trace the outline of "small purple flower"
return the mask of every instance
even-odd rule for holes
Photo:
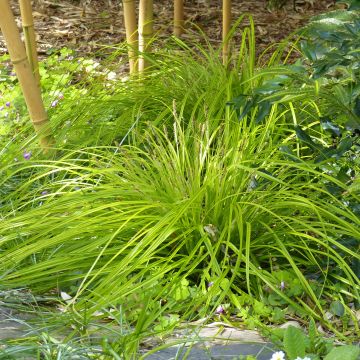
[[[6,107],[10,107],[11,103],[8,101],[7,103],[6,101],[6,105],[5,103]]]
[[[4,106],[1,106],[0,109],[1,112],[4,108]]]
[[[280,289],[283,291],[285,288],[285,282],[283,281],[281,281],[280,285]]]
[[[54,100],[51,104],[51,107],[56,107],[58,103],[58,100]]]
[[[11,71],[10,76],[16,76],[16,73],[14,72],[12,72]]]
[[[25,160],[29,160],[31,157],[31,152],[30,151],[28,152],[25,151],[23,155],[23,156]]]
[[[225,313],[225,310],[223,306],[221,305],[220,305],[216,308],[215,313],[216,314],[220,315]]]
[[[45,190],[41,192],[41,195],[47,195],[48,193],[49,192]]]
[[[58,98],[59,99],[61,100],[64,99],[64,95],[61,93],[59,93]]]
[[[207,287],[209,288],[213,286],[214,284],[214,282],[212,281],[208,283]]]

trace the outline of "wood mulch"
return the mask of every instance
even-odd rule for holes
[[[35,24],[40,55],[44,56],[49,49],[58,49],[64,47],[75,49],[81,54],[92,54],[100,52],[104,45],[114,45],[121,42],[125,39],[125,33],[123,19],[122,2],[117,0],[35,0],[33,2]],[[285,6],[278,10],[269,10],[267,0],[259,0],[247,1],[233,0],[233,20],[245,13],[252,14],[255,21],[256,36],[258,49],[262,50],[272,44],[276,43],[307,22],[311,16],[337,8],[333,0],[296,0],[294,4],[292,0],[269,0],[274,1],[286,2]],[[185,12],[188,29],[193,29],[197,26],[209,37],[214,45],[221,43],[221,0],[185,0]],[[154,13],[155,17],[154,26],[160,40],[169,36],[172,32],[173,0],[154,0]],[[20,27],[18,1],[11,0],[11,4]],[[7,50],[0,34],[0,54]],[[242,26],[249,24],[247,19]],[[190,35],[184,35],[185,39]],[[235,38],[235,42],[240,38]]]

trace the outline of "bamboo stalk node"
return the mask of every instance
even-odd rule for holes
[[[21,39],[14,15],[8,0],[0,0],[0,28],[9,52],[10,58],[21,87],[31,120],[33,124],[35,131],[39,136],[40,144],[44,152],[47,152],[49,148],[55,144],[47,114],[42,100],[40,87],[36,75],[38,67],[37,62],[35,41],[32,41],[35,35],[32,31],[31,42],[28,47],[28,55]],[[24,0],[19,2],[24,5],[22,15],[24,18],[32,16],[31,9],[31,4],[30,0]],[[34,66],[30,66],[30,60]],[[28,32],[25,29],[25,34]]]
[[[151,39],[153,35],[153,32],[139,32],[139,35],[143,37],[146,37],[147,39]]]
[[[40,88],[40,78],[38,62],[37,54],[36,37],[34,27],[34,18],[32,13],[32,9],[31,0],[19,0],[20,10],[22,20],[23,34],[24,32],[26,52],[29,62],[31,68],[37,84]]]
[[[140,0],[139,5],[139,18],[138,29],[139,41],[138,39],[140,57],[139,58],[138,68],[139,72],[143,72],[149,65],[143,54],[149,52],[150,48],[150,40],[153,34],[153,0]]]
[[[33,124],[36,125],[47,123],[49,122],[48,118],[43,118],[45,119],[42,119],[34,121],[33,120]]]
[[[23,26],[26,28],[34,28],[34,22],[32,21],[30,21],[26,19],[28,21],[23,20]]]
[[[14,65],[19,64],[23,62],[28,60],[28,57],[26,56],[20,59],[15,59],[10,62]]]

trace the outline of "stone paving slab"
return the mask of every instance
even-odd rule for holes
[[[11,310],[5,307],[0,306],[0,340],[9,340],[19,338],[25,336],[26,330],[27,329],[26,325],[25,320],[22,319],[18,321],[15,320],[16,317]]]
[[[189,360],[235,360],[246,359],[246,355],[253,355],[258,360],[269,360],[274,352],[270,344],[258,344],[234,343],[227,345],[215,345],[206,349],[196,346],[190,348],[192,349],[181,346],[176,346],[166,349],[161,350],[144,358],[147,360]]]

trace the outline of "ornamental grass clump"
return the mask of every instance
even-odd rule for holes
[[[16,190],[24,197],[16,200],[17,208],[2,214],[1,242],[2,250],[3,284],[10,287],[29,286],[40,291],[49,291],[55,287],[73,291],[74,303],[81,308],[87,302],[93,311],[112,305],[121,305],[130,311],[141,307],[146,294],[152,312],[162,298],[167,299],[168,305],[186,313],[195,308],[199,317],[214,312],[217,304],[232,301],[233,311],[242,309],[236,299],[245,293],[259,299],[268,294],[282,298],[297,311],[305,311],[324,323],[324,304],[320,299],[328,294],[336,282],[342,282],[341,288],[346,299],[356,299],[358,295],[358,278],[338,250],[350,258],[359,256],[336,241],[341,235],[359,237],[359,219],[345,205],[328,194],[319,180],[324,176],[309,164],[286,161],[278,148],[281,143],[291,141],[284,131],[283,118],[275,109],[264,125],[239,123],[235,112],[228,109],[222,124],[213,129],[209,113],[185,126],[180,112],[174,106],[174,125],[172,130],[152,126],[138,137],[138,143],[117,148],[91,148],[65,153],[62,159],[51,162],[30,160],[20,166],[38,170],[37,174]],[[296,293],[288,294],[282,290],[276,274],[278,269],[291,271],[298,280]],[[186,291],[177,293],[183,279],[198,290],[193,297]],[[343,274],[334,280],[331,275],[333,267],[341,267]],[[314,272],[322,280],[322,286],[314,286],[312,279]],[[207,292],[206,284],[210,281],[215,282]],[[50,192],[41,196],[43,190]]]
[[[317,163],[307,162],[296,136],[293,121],[301,110],[296,103],[271,104],[268,114],[257,122],[260,106],[254,103],[239,120],[239,111],[229,102],[240,94],[248,94],[264,79],[254,74],[253,32],[246,30],[237,66],[225,70],[220,59],[189,50],[175,62],[161,60],[166,65],[144,79],[146,87],[135,79],[114,88],[113,98],[104,97],[97,101],[97,112],[92,112],[91,126],[84,130],[93,137],[82,137],[84,144],[74,141],[76,132],[85,122],[85,115],[74,110],[73,125],[65,132],[58,121],[60,136],[69,139],[55,160],[43,160],[35,156],[2,167],[1,189],[9,189],[2,198],[0,238],[2,276],[1,283],[4,287],[29,287],[36,292],[61,291],[71,295],[67,309],[88,317],[104,309],[119,309],[139,337],[163,315],[172,314],[174,321],[233,314],[245,322],[248,309],[259,312],[257,320],[271,322],[271,309],[277,307],[296,317],[310,316],[338,334],[343,329],[332,324],[326,316],[330,301],[337,299],[349,319],[354,317],[353,305],[359,297],[359,279],[350,263],[360,255],[338,240],[344,237],[356,239],[360,237],[360,218],[347,204],[327,191],[326,184],[330,182],[342,189],[349,201],[359,201],[357,192],[347,192],[347,186],[330,174],[322,172]],[[308,114],[319,112],[309,91],[309,98],[301,98]],[[100,110],[107,116],[108,104],[120,114],[101,123]],[[116,139],[120,119],[126,119],[129,129]],[[281,150],[284,146],[298,149],[296,161]]]

